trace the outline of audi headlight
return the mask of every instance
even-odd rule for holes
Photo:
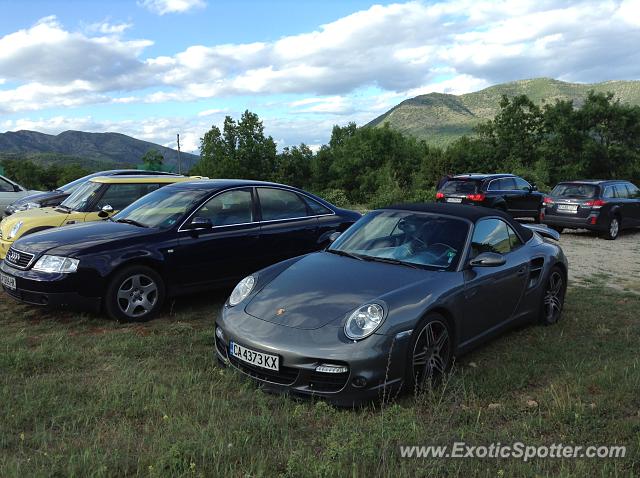
[[[36,271],[52,273],[72,273],[76,272],[79,264],[79,260],[65,257],[48,255],[43,255],[36,263],[32,269]]]
[[[235,306],[241,302],[250,294],[254,287],[255,283],[255,277],[251,275],[241,280],[236,286],[233,290],[229,298],[229,306]]]
[[[17,235],[23,224],[23,221],[18,221],[18,222],[14,224],[12,228],[11,228],[7,237],[8,241],[12,239]]]
[[[382,323],[384,319],[384,310],[382,306],[375,303],[362,305],[350,315],[345,324],[344,329],[345,335],[352,340],[360,340],[365,338],[372,334]]]

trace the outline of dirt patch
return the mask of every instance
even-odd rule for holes
[[[566,231],[562,234],[560,243],[569,261],[569,280],[575,285],[590,285],[597,284],[640,294],[640,229],[636,229],[622,232],[616,241],[604,240],[595,233],[581,230],[575,231]]]

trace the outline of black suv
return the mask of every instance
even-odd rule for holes
[[[605,239],[615,240],[622,229],[640,226],[640,190],[633,184],[627,181],[619,180],[582,180],[559,183],[544,200],[545,205],[543,222],[561,233],[564,228],[579,229],[587,229],[600,232]]]
[[[474,173],[453,176],[440,187],[436,195],[436,201],[441,202],[477,205],[502,210],[517,218],[533,218],[536,222],[540,221],[543,205],[544,195],[537,191],[536,186],[529,183],[520,177],[510,174],[480,174]]]

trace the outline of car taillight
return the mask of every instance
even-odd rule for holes
[[[597,208],[599,208],[607,204],[605,200],[604,202],[602,199],[598,199],[594,200],[588,201],[583,205],[590,207]]]
[[[485,194],[481,193],[477,193],[479,194],[469,194],[467,195],[467,199],[468,199],[475,202],[479,202],[484,201],[485,197]]]
[[[554,204],[554,202],[552,198],[551,197],[547,197],[545,196],[543,200],[544,205],[545,204],[549,204],[550,205]]]
[[[436,199],[443,199],[445,197],[444,193],[440,192],[437,192],[436,195]]]

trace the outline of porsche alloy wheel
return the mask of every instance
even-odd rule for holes
[[[563,309],[566,290],[566,285],[562,271],[555,266],[551,271],[548,278],[543,296],[542,312],[541,317],[543,324],[550,325],[556,323],[560,319]]]
[[[422,324],[413,342],[411,360],[411,380],[415,391],[419,391],[436,382],[450,369],[452,357],[452,341],[448,326],[443,318],[438,315],[432,315]]]

